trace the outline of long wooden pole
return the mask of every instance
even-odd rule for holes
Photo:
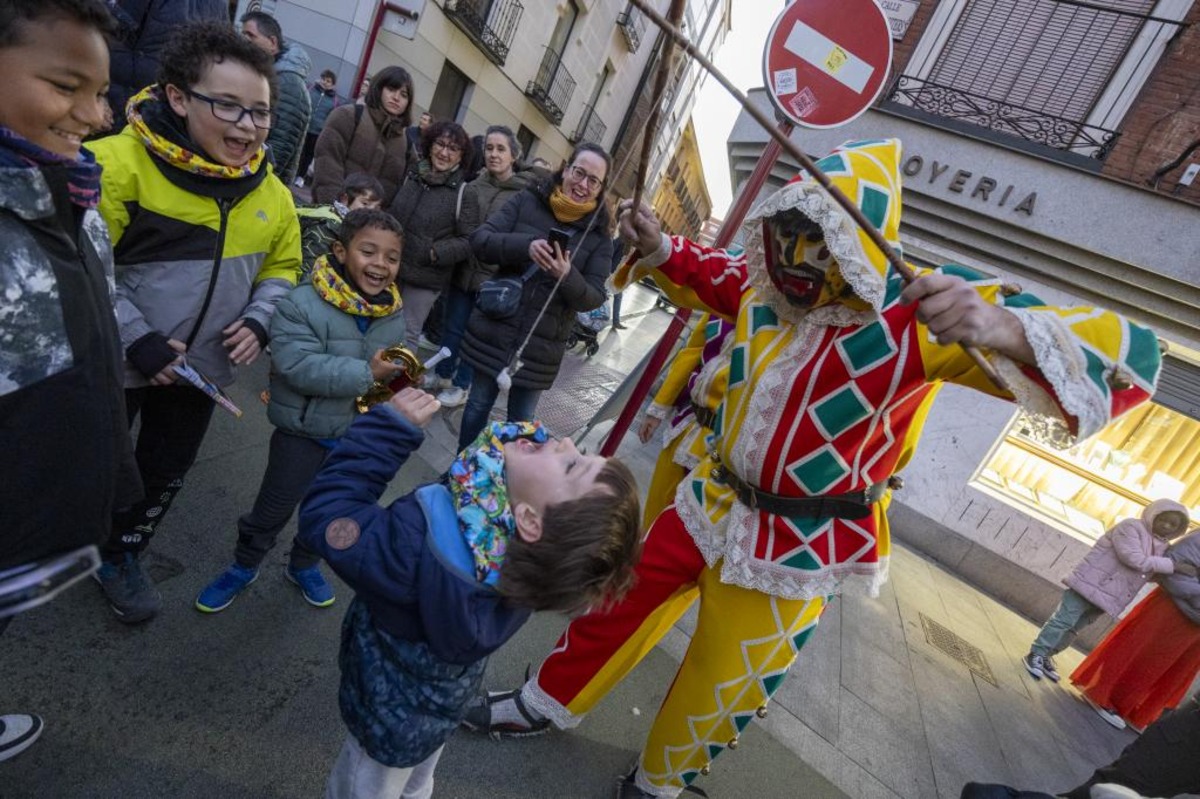
[[[669,21],[656,12],[646,0],[629,0],[636,7],[670,37],[738,100],[741,105],[760,126],[772,136],[787,153],[821,185],[836,203],[846,212],[867,235],[907,284],[916,280],[916,274],[900,255],[865,216],[859,207],[842,192],[815,163],[758,108],[752,104],[746,96]],[[976,347],[964,345],[964,349],[980,369],[1000,390],[1011,393],[1010,387]]]
[[[642,149],[635,180],[634,207],[640,207],[646,182],[656,134],[662,114],[662,100],[674,61],[674,40],[669,36],[663,43],[663,49],[658,66],[651,96],[653,105],[643,134]],[[683,16],[686,0],[672,0],[665,22],[675,28]]]

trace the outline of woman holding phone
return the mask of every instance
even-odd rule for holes
[[[603,303],[612,250],[609,214],[604,199],[612,159],[597,143],[581,142],[558,173],[516,194],[470,236],[475,257],[484,262],[498,264],[496,277],[522,280],[520,301],[512,313],[502,318],[474,309],[469,321],[461,355],[474,371],[474,378],[463,414],[459,438],[460,450],[472,442],[483,428],[501,388],[496,378],[508,366],[513,381],[508,391],[507,420],[532,420],[541,393],[554,384],[576,313],[592,310]],[[528,336],[518,369],[511,363]],[[544,315],[538,318],[543,306],[553,293]]]

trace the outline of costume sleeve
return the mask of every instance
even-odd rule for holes
[[[249,304],[243,310],[241,317],[251,319],[258,323],[264,331],[268,330],[276,303],[296,285],[302,262],[300,226],[290,191],[282,188],[278,205],[276,230],[270,248],[256,277]]]
[[[681,236],[669,236],[663,234],[659,250],[647,257],[636,251],[612,274],[611,285],[618,292],[644,277],[650,276],[673,304],[703,311],[731,320],[736,319],[742,296],[747,287],[745,261],[743,255],[733,256],[724,250],[711,248],[693,242]]]
[[[381,507],[377,502],[400,467],[421,444],[425,435],[387,403],[381,403],[352,423],[315,478],[301,506],[297,536],[311,550],[321,555],[341,578],[356,591],[391,596],[412,592],[420,557],[419,547],[404,547],[405,540],[420,541],[424,536],[403,536],[394,527],[399,523],[390,508]]]
[[[303,395],[317,397],[355,397],[362,394],[371,386],[373,379],[368,362],[361,358],[330,354],[326,344],[316,333],[307,315],[289,293],[279,302],[271,320],[270,333],[272,363],[275,371],[292,387]]]
[[[683,347],[679,350],[668,369],[662,384],[647,409],[647,415],[660,419],[665,419],[671,416],[682,395],[687,389],[690,376],[699,367],[706,340],[706,327],[710,317],[706,313],[697,323]]]
[[[936,271],[963,276],[986,300],[1002,306],[1017,316],[1036,358],[1036,365],[1025,365],[991,351],[984,354],[1013,389],[1012,395],[998,390],[958,345],[942,346],[918,323],[918,339],[927,378],[955,383],[1018,402],[1029,413],[1066,426],[1072,440],[1087,438],[1127,411],[1145,401],[1153,394],[1162,362],[1156,334],[1115,313],[1095,307],[1051,307],[1030,293],[1004,294],[999,280],[965,267],[950,265]]]

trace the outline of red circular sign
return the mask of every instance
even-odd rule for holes
[[[800,126],[826,128],[845,124],[863,113],[880,93],[888,75],[892,54],[892,40],[887,19],[875,0],[793,0],[777,18],[768,38],[763,61],[764,79],[770,97],[780,112]]]

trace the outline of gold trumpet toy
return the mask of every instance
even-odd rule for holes
[[[401,344],[386,348],[383,352],[383,359],[396,364],[400,367],[399,373],[389,381],[374,381],[368,390],[362,395],[356,398],[356,406],[359,413],[364,413],[376,404],[389,400],[392,396],[407,387],[417,385],[426,372],[451,355],[450,349],[443,347],[422,365],[415,353]]]

